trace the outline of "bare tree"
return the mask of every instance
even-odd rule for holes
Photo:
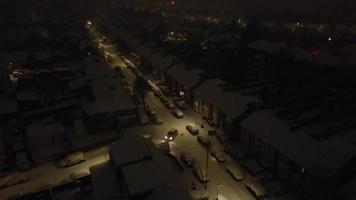
[[[146,108],[146,104],[145,99],[148,93],[149,86],[146,80],[141,76],[137,76],[134,82],[133,87],[134,91],[133,91],[135,96],[141,99],[144,105],[145,110]]]

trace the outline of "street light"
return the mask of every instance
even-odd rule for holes
[[[218,200],[219,196],[219,187],[223,185],[221,183],[217,183],[217,195],[216,200]]]

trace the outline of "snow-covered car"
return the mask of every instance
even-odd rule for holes
[[[183,112],[179,110],[175,109],[177,110],[175,110],[172,112],[175,117],[180,119],[181,118],[185,117],[184,116]]]
[[[84,157],[84,153],[80,151],[81,152],[77,152],[72,154],[67,155],[66,157],[59,161],[59,166],[63,168],[66,167],[72,166],[77,164],[86,160]]]
[[[205,146],[210,146],[211,144],[211,139],[210,141],[209,137],[203,135],[199,135],[197,138],[198,141]]]
[[[210,149],[210,153],[212,157],[213,156],[218,162],[226,162],[227,158],[226,159],[226,154],[224,152],[217,149],[213,147],[213,148]]]
[[[198,166],[200,165],[196,163],[193,167],[193,172],[194,174],[200,182],[204,183],[209,181],[209,177],[206,176],[206,170]]]
[[[172,141],[174,140],[177,135],[178,137],[178,130],[173,128],[173,129],[170,130],[165,137],[165,139],[167,142]]]
[[[199,129],[196,125],[192,124],[188,124],[186,127],[186,128],[191,134],[195,135],[199,134]]]
[[[180,157],[183,162],[189,167],[190,167],[194,166],[195,162],[195,158],[193,158],[191,154],[187,152],[184,152],[180,154]]]
[[[242,181],[244,178],[244,174],[240,168],[234,164],[229,163],[229,164],[226,165],[226,170],[231,176],[231,177],[237,181]]]
[[[11,186],[22,183],[23,182],[25,182],[29,180],[29,178],[22,173],[15,173],[11,174],[2,179],[1,178],[0,184],[0,188],[3,188]]]

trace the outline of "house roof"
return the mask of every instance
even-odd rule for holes
[[[141,45],[135,49],[136,53],[145,58],[149,58],[151,56],[155,53],[155,50],[151,47],[149,46],[152,44],[148,43],[145,43]]]
[[[109,149],[110,157],[113,161],[115,166],[121,166],[141,161],[150,155],[150,152],[147,146],[140,140],[128,136],[124,136],[126,137],[121,138],[117,141],[111,144]]]
[[[82,64],[85,66],[84,69],[87,78],[90,79],[95,79],[104,77],[108,76],[111,72],[112,71],[106,63],[106,61],[99,57],[93,56],[88,56],[82,60]]]
[[[68,86],[70,90],[75,90],[80,88],[88,84],[88,81],[84,78],[80,77],[80,78],[75,79],[77,80],[70,81],[68,82]]]
[[[121,97],[117,96],[114,96],[110,98],[97,100],[93,102],[87,103],[84,105],[84,109],[87,115],[91,115],[105,113],[109,112],[124,111],[132,110],[136,108],[135,106],[129,97],[125,96]]]
[[[257,103],[261,101],[255,96],[243,96],[236,92],[232,92],[224,91],[222,87],[227,83],[219,79],[209,79],[198,86],[194,91],[194,95],[206,99],[210,103],[217,107],[219,110],[231,118],[237,117],[248,109],[247,105],[250,103]]]
[[[138,47],[142,42],[141,42],[133,37],[127,32],[122,30],[116,30],[116,33],[122,41],[123,41],[132,49],[134,49]]]
[[[129,191],[130,196],[136,196],[146,194],[150,192],[156,188],[157,187],[156,178],[153,173],[152,171],[154,167],[154,165],[150,162],[141,162],[137,163],[124,166],[121,168],[125,181]]]
[[[27,51],[16,51],[14,52],[10,55],[10,61],[19,62],[23,62],[27,60],[29,55],[31,54]]]
[[[317,141],[301,131],[297,132],[292,132],[287,122],[278,118],[270,111],[257,111],[244,120],[240,125],[245,128],[269,145],[276,149],[291,160],[303,167],[304,167],[306,172],[317,176],[323,178],[333,175],[355,155],[356,155],[355,147],[351,145],[338,140],[334,140],[323,143]]]
[[[37,93],[38,92],[29,92],[21,91],[23,92],[18,92],[17,95],[17,100],[24,101],[35,101],[39,99],[39,97]]]
[[[264,39],[260,39],[256,41],[249,44],[248,46],[249,48],[261,51],[268,53],[276,54],[280,52],[282,50],[282,46],[275,43],[272,43]]]
[[[83,39],[85,40],[81,40],[78,45],[78,49],[81,51],[87,49],[85,48],[89,48],[93,46],[91,40],[87,39]]]
[[[129,96],[121,85],[117,79],[112,78],[114,75],[114,71],[107,65],[103,63],[99,62],[99,64],[95,62],[95,57],[88,57],[83,61],[86,66],[85,70],[87,77],[91,77],[92,80],[91,85],[95,100],[94,102],[85,103],[84,108],[87,114],[96,114],[108,112],[123,111],[132,110],[136,108],[134,104]]]
[[[47,60],[51,58],[51,53],[48,51],[36,51],[35,53],[34,51],[34,56],[36,60]]]
[[[121,199],[122,194],[120,194],[119,185],[119,183],[116,177],[115,169],[111,164],[109,161],[96,165],[90,167],[91,179],[92,181],[95,198],[95,199],[100,200],[117,200]]]
[[[188,87],[192,87],[196,85],[201,79],[201,74],[205,72],[204,70],[198,69],[193,69],[189,70],[185,68],[188,68],[183,64],[175,64],[177,65],[173,65],[170,69],[168,69],[166,73],[173,79],[177,81],[179,83]]]
[[[7,114],[14,113],[18,111],[18,104],[16,100],[8,98],[7,95],[0,95],[0,114]]]
[[[165,55],[161,53],[157,52],[151,56],[150,59],[151,62],[153,67],[157,68],[163,71],[164,71],[168,68],[173,64],[176,57],[168,55]]]

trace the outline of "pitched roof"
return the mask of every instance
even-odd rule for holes
[[[95,199],[100,200],[115,200],[115,199],[119,200],[121,195],[119,189],[119,183],[116,177],[115,170],[113,166],[112,166],[110,162],[105,162],[100,164],[96,165],[90,167],[91,179],[92,181],[95,198]]]
[[[175,64],[177,65],[173,65],[170,69],[168,69],[166,73],[172,78],[181,84],[191,87],[195,86],[201,79],[201,74],[202,74],[206,71],[199,69],[189,69],[191,70],[186,69],[187,67],[183,64]]]
[[[241,123],[242,127],[247,129],[251,133],[258,137],[267,144],[271,146],[296,163],[305,168],[306,173],[312,174],[317,176],[320,178],[324,178],[333,175],[354,156],[356,155],[355,147],[339,140],[334,140],[322,143],[317,141],[301,131],[297,132],[292,132],[287,122],[276,117],[272,112],[264,110],[265,111],[258,111],[252,114]]]
[[[158,68],[163,71],[164,71],[173,64],[176,57],[168,55],[165,55],[161,53],[157,52],[151,56],[150,59],[151,62],[153,67]]]
[[[197,97],[205,98],[208,102],[212,104],[216,107],[222,112],[231,118],[237,117],[247,110],[249,103],[257,103],[261,101],[255,96],[244,96],[236,92],[232,92],[224,91],[222,87],[227,83],[219,79],[209,79],[198,86],[194,91],[194,95]]]

